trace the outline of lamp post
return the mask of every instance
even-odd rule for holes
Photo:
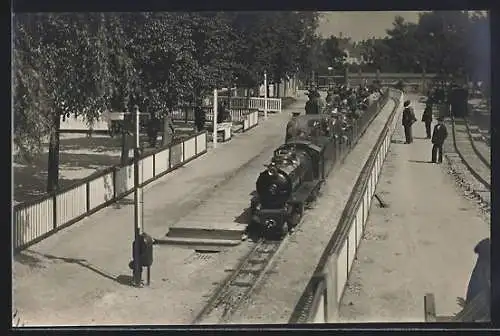
[[[139,246],[142,232],[143,231],[142,214],[142,189],[140,189],[139,172],[140,138],[140,113],[139,108],[135,106],[134,108],[135,124],[134,168],[134,231],[133,254],[133,282],[135,286],[141,286],[142,278],[142,267],[140,263],[140,250]]]
[[[267,77],[267,73],[265,70],[264,75],[264,118],[267,119],[268,109],[268,90]]]
[[[215,88],[213,92],[213,147],[216,148],[217,146],[217,124],[218,104],[218,95],[217,88]]]
[[[330,66],[326,69],[328,69],[330,76],[330,86],[333,86],[333,83],[334,81],[332,73],[334,69],[332,66]]]

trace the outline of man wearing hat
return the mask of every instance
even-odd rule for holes
[[[433,145],[432,150],[432,163],[436,163],[436,155],[437,157],[437,163],[442,163],[443,146],[444,142],[448,135],[446,126],[444,124],[444,117],[440,115],[437,119],[439,123],[435,125],[433,132],[431,141]]]
[[[413,142],[412,130],[412,127],[413,123],[417,120],[415,116],[413,108],[410,105],[410,100],[406,100],[404,103],[404,107],[402,119],[402,124],[404,128],[406,142],[404,143],[409,144]]]
[[[432,102],[428,99],[423,113],[422,116],[422,122],[424,122],[426,131],[426,135],[429,140],[431,137],[431,125],[433,117],[432,114]]]
[[[290,121],[287,124],[286,128],[285,143],[289,141],[291,139],[296,137],[299,133],[299,125],[297,119],[301,114],[300,112],[292,112],[292,117]]]
[[[305,107],[305,111],[307,115],[312,114],[319,114],[319,110],[318,101],[316,96],[315,91],[311,91],[305,95],[308,95],[309,99],[306,103]]]

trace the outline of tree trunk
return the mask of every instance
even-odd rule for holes
[[[49,145],[48,164],[47,191],[48,193],[56,191],[59,189],[59,161],[60,139],[60,135],[59,131],[60,129],[60,117],[58,112],[54,117],[53,123],[54,125],[50,137]]]
[[[127,132],[123,129],[122,128],[121,135],[121,159],[120,161],[123,166],[129,162],[129,145],[128,136]]]
[[[276,98],[280,98],[280,84],[281,86],[280,82],[278,82],[275,84],[276,94]]]

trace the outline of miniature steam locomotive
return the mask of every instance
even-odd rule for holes
[[[248,229],[268,239],[281,239],[298,225],[308,205],[316,199],[323,184],[337,161],[337,158],[353,140],[354,134],[352,125],[353,119],[345,112],[339,112],[331,106],[328,112],[316,115],[295,115],[287,125],[285,139],[285,143],[275,150],[271,161],[265,170],[261,172],[256,182],[256,192],[252,198],[250,206],[251,220]]]
[[[322,184],[335,164],[338,144],[336,130],[340,128],[333,118],[322,115],[303,115],[290,121],[296,125],[287,127],[286,143],[276,149],[269,165],[259,176],[256,183],[256,194],[251,201],[252,225],[258,228],[261,233],[269,238],[281,238],[296,226],[302,217],[306,206],[316,199]],[[294,131],[290,132],[292,127]]]

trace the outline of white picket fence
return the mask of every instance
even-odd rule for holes
[[[73,186],[54,194],[49,194],[35,201],[14,205],[13,236],[14,249],[21,249],[85,217],[118,200],[133,191],[134,183],[134,165],[131,163],[125,166],[115,166],[97,174],[90,176]],[[139,173],[141,185],[145,185],[207,152],[207,132],[202,132],[185,139],[153,154],[142,157],[139,161]]]
[[[46,195],[36,200],[14,205],[13,236],[14,249],[18,250],[30,245],[85,217],[118,200],[133,191],[134,167],[132,163],[124,167],[115,166],[83,180],[77,184],[53,194]],[[165,149],[141,158],[139,162],[140,172],[140,182],[143,186],[174,169],[207,152],[207,134],[203,132],[186,139]],[[258,97],[243,98],[239,97],[227,97],[221,96],[220,101],[229,103],[230,98],[230,111],[233,122],[242,122],[243,132],[256,126],[259,120],[258,112],[264,110],[266,99]],[[89,130],[88,123],[81,117],[76,118],[70,117],[61,123],[61,130]],[[281,112],[282,106],[281,98],[267,98],[267,108],[269,112]],[[188,108],[183,111],[173,111],[173,119],[185,120],[187,114],[187,120],[194,120],[194,112],[192,108]],[[92,130],[107,130],[109,125],[106,117],[93,123]],[[206,107],[206,120],[213,121],[213,112],[211,107]]]
[[[250,98],[242,97],[227,97],[221,96],[217,98],[222,102],[226,103],[229,109],[234,108],[245,108],[256,109],[262,111],[265,109],[265,98],[259,97],[248,97]],[[281,98],[267,98],[267,110],[270,112],[275,112],[279,113],[282,109],[282,102]],[[210,104],[213,104],[213,100],[211,97]],[[229,99],[230,101],[230,107],[229,104]]]
[[[231,114],[233,122],[244,122],[246,116],[252,110],[264,111],[265,107],[265,98],[257,97],[235,97],[219,96],[218,100],[226,104]],[[64,119],[61,118],[60,130],[64,131],[87,131],[91,129],[94,131],[108,131],[110,124],[110,115],[104,112],[100,119],[95,121],[91,127],[83,116],[71,117]],[[174,120],[186,120],[186,113],[188,121],[194,121],[194,111],[192,107],[187,107],[172,112],[171,115]],[[282,109],[282,102],[281,98],[267,98],[267,111],[273,113],[279,113]],[[209,105],[204,108],[206,112],[206,121],[213,121],[213,97],[207,100]]]

